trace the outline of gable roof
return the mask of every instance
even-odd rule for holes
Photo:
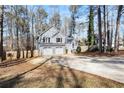
[[[40,36],[41,36],[48,31],[50,30],[48,29],[50,29],[54,26],[49,27],[46,31],[43,31],[40,35],[36,37],[36,40],[38,40]]]
[[[52,37],[53,37],[60,33],[58,30]]]
[[[44,30],[39,36],[43,35],[45,33],[50,30],[53,26],[49,27],[45,32]]]
[[[61,31],[59,31],[56,27],[52,26],[50,27],[45,31],[40,34],[37,38],[38,41],[39,37],[46,33],[52,29],[53,29],[53,32],[51,36],[52,38],[59,34]]]

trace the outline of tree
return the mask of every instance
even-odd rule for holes
[[[111,27],[110,40],[110,48],[112,49],[113,36],[114,26],[113,22],[114,24],[113,15],[112,13],[111,23]]]
[[[78,9],[81,7],[77,5],[71,5],[69,8],[69,9],[71,13],[71,20],[70,29],[70,33],[69,37],[72,37],[72,34],[76,33],[75,32],[76,22],[76,18],[78,18],[78,17],[77,13],[78,15]]]
[[[99,48],[100,54],[102,51],[102,32],[101,19],[101,9],[99,5],[98,7],[98,25],[99,37]]]
[[[104,20],[104,52],[106,52],[106,6],[104,4],[103,8]]]
[[[26,56],[27,58],[28,56],[28,52],[30,44],[29,33],[29,24],[28,26],[29,23],[27,15],[27,10],[26,6],[14,6],[14,10],[15,24],[16,32],[15,30],[16,36],[16,47],[17,55],[17,59],[19,59],[21,55],[21,50],[23,50],[22,47],[23,44],[26,40],[25,47],[26,51],[27,49]],[[21,42],[23,39],[24,38],[25,38],[23,42],[21,44]],[[21,38],[24,34],[26,36],[22,38]]]
[[[8,28],[7,34],[8,33],[9,34],[8,38],[9,36],[9,41],[8,45],[5,45],[9,47],[9,51],[10,49],[12,52],[13,48],[13,33],[14,31],[13,26],[14,20],[13,20],[15,16],[14,17],[13,10],[13,6],[12,5],[10,6],[5,6],[5,14],[4,12],[5,16],[4,18],[5,22],[3,22],[7,25],[3,27]],[[6,11],[7,10],[9,11]]]
[[[41,7],[37,7],[39,8],[35,11],[37,11],[36,14],[37,19],[36,20],[36,30],[37,34],[40,34],[40,31],[45,31],[46,29],[46,20],[48,16],[48,14],[45,10],[45,9]]]
[[[119,5],[118,8],[118,10],[116,22],[116,28],[115,35],[114,48],[115,53],[119,52],[118,51],[119,45],[119,35],[120,21],[121,15],[122,13],[123,5]]]
[[[60,29],[61,25],[61,21],[60,18],[61,20],[59,12],[55,12],[50,20],[51,24],[57,28],[58,29]]]
[[[16,28],[16,44],[17,50],[16,48],[17,54],[17,56],[16,56],[18,60],[20,57],[20,53],[19,40],[19,8],[20,7],[16,6],[14,8],[15,13],[15,17],[16,21],[15,20]]]
[[[111,45],[110,44],[110,38],[111,40],[110,36],[111,32],[110,34],[110,25],[109,18],[109,14],[108,5],[107,8],[107,16],[106,14],[107,18],[107,34],[106,32],[107,39],[107,43],[106,41],[107,45],[107,49],[110,50]]]
[[[33,6],[30,10],[30,14],[29,15],[31,19],[30,22],[31,20],[31,40],[32,38],[31,43],[31,57],[35,56],[34,55],[34,26],[35,16],[34,12],[34,8]]]
[[[2,62],[4,58],[3,53],[3,21],[4,15],[3,17],[4,11],[4,6],[2,5],[0,5],[0,62]]]
[[[25,22],[26,24],[25,25],[26,39],[26,58],[28,58],[28,53],[31,48],[31,46],[30,33],[29,23],[30,19],[29,21],[29,15],[28,17],[29,13],[28,8],[26,4],[25,9],[26,9],[25,12],[25,20],[26,18]]]
[[[89,24],[88,37],[88,46],[91,47],[94,45],[95,38],[94,37],[94,19],[93,6],[90,6],[90,11],[89,20]]]

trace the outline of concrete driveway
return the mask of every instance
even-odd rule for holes
[[[52,62],[56,62],[60,64],[61,65],[65,66],[78,70],[83,71],[94,74],[107,78],[123,83],[124,83],[124,58],[122,57],[94,57],[78,56],[63,56],[59,57],[54,57],[52,60]]]

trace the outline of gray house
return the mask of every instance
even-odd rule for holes
[[[53,26],[51,27],[47,30],[43,32],[39,35],[38,42],[38,47],[39,53],[41,56],[50,55],[61,55],[66,54],[67,50],[69,54],[70,53],[71,53],[72,50],[77,47],[77,45],[74,41],[74,38],[72,37],[70,38],[65,35],[65,33],[63,33],[56,28],[56,27]]]

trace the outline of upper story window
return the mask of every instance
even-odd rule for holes
[[[43,37],[43,43],[50,43],[50,37]]]
[[[50,43],[50,38],[48,38],[48,43]]]
[[[56,42],[62,42],[62,38],[56,38]]]
[[[45,43],[45,37],[43,37],[43,43]]]

